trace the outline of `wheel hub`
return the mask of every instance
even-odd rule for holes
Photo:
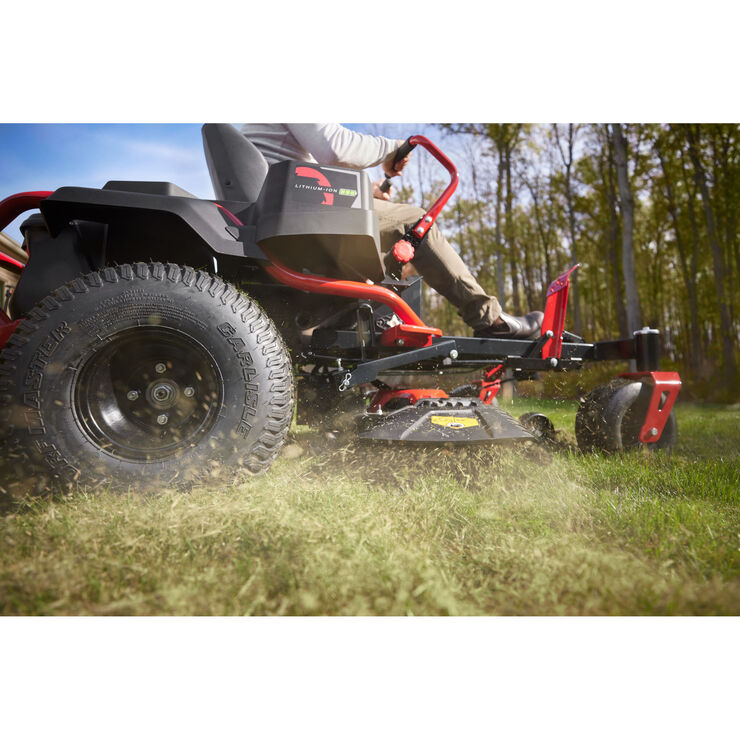
[[[202,345],[191,337],[176,330],[163,327],[136,327],[112,336],[103,348],[92,354],[80,368],[73,394],[75,415],[82,430],[92,441],[107,453],[123,459],[139,462],[163,460],[193,446],[205,436],[216,422],[223,397],[223,380],[214,359]]]
[[[174,381],[166,380],[152,381],[147,388],[145,395],[146,400],[153,406],[159,409],[167,409],[176,404],[180,392],[178,384]]]

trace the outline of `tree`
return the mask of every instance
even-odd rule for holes
[[[635,269],[633,233],[634,235],[634,202],[627,167],[627,143],[622,131],[621,124],[617,123],[611,126],[613,140],[615,161],[620,199],[620,207],[622,218],[622,267],[624,276],[627,320],[627,328],[630,333],[640,328],[642,324],[642,312],[640,302]]]
[[[724,256],[718,237],[714,213],[708,187],[705,169],[699,152],[700,142],[700,135],[697,127],[687,123],[684,127],[689,154],[693,165],[696,185],[701,197],[706,223],[707,235],[713,258],[717,299],[719,308],[724,380],[725,384],[729,389],[734,383],[736,374],[735,353],[736,335],[732,334],[730,314],[725,291],[726,270]]]

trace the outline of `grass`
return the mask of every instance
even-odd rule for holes
[[[0,614],[342,614],[511,615],[576,614],[739,614],[740,602],[740,409],[683,404],[677,407],[680,443],[674,455],[583,456],[562,445],[556,450],[469,448],[452,453],[438,449],[413,452],[408,448],[323,447],[320,439],[299,427],[289,448],[266,476],[238,481],[232,485],[153,495],[75,492],[70,498],[30,499],[9,506],[0,520]],[[544,410],[559,428],[572,431],[575,403],[517,399],[511,411]]]

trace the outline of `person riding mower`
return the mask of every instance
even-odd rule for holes
[[[269,165],[286,160],[303,161],[327,167],[342,167],[364,169],[381,165],[387,180],[373,182],[373,208],[378,217],[382,254],[387,255],[410,228],[427,214],[422,208],[404,203],[390,202],[391,178],[400,175],[410,160],[410,149],[404,146],[404,141],[358,133],[338,124],[244,124],[240,132],[262,153]],[[534,311],[520,318],[504,313],[497,297],[487,295],[435,223],[416,247],[410,263],[429,285],[456,307],[463,321],[473,329],[475,336],[506,338],[529,338],[540,333],[543,316],[542,311]]]

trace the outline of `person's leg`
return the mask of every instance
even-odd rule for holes
[[[475,279],[458,255],[435,224],[430,230],[411,262],[428,284],[455,306],[466,323],[474,329],[485,329],[493,325],[503,311],[497,298],[487,294]],[[384,253],[390,250],[398,239],[402,237],[408,227],[414,225],[426,212],[419,207],[375,199],[374,206],[379,220],[381,248]]]

